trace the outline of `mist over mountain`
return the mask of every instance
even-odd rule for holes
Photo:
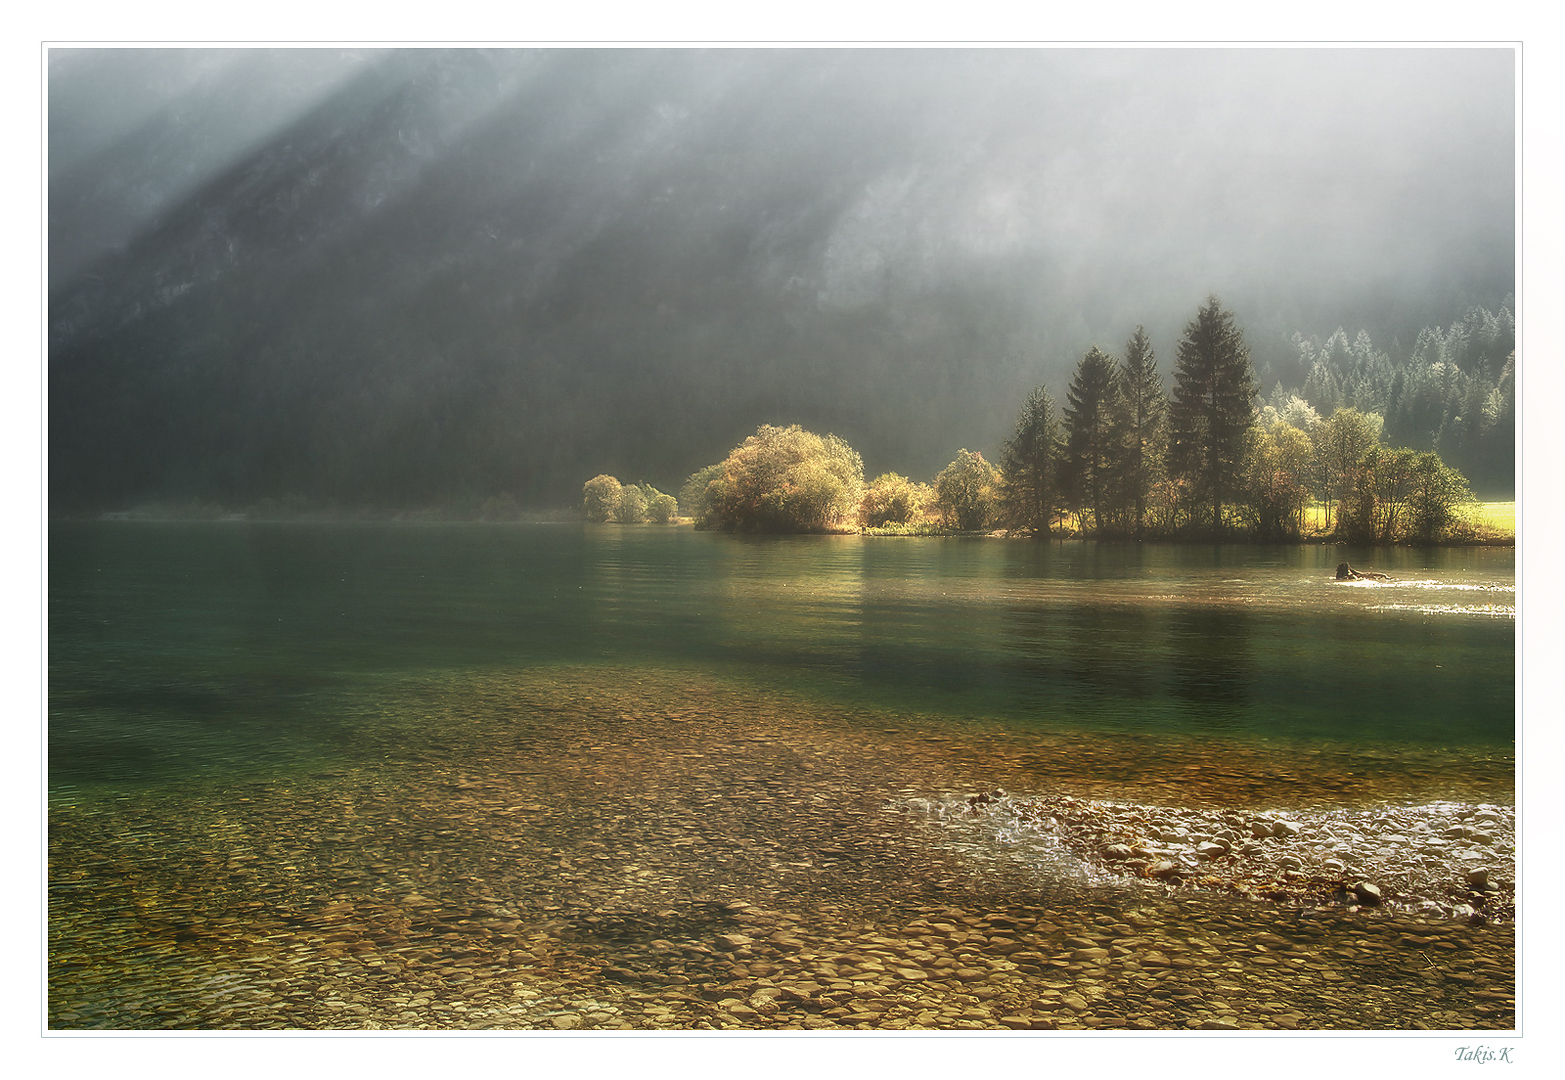
[[[331,503],[412,506],[509,494],[534,507],[576,502],[583,480],[601,471],[671,489],[763,423],[797,423],[844,437],[867,465],[929,478],[962,447],[991,451],[1008,432],[1027,391],[1042,380],[1059,389],[1090,345],[1115,353],[1145,323],[1167,374],[1179,331],[1210,292],[1240,317],[1264,388],[1306,378],[1292,335],[1368,330],[1381,347],[1406,354],[1423,326],[1450,323],[1476,304],[1495,310],[1514,289],[1514,55],[1509,49],[1283,50],[638,50],[54,51],[50,54],[49,496],[54,511],[113,509],[143,500],[196,498],[239,504],[290,494]]]

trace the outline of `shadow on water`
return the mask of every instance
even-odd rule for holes
[[[1173,694],[1184,704],[1188,724],[1195,729],[1231,729],[1243,726],[1249,699],[1249,646],[1252,630],[1243,610],[1214,610],[1202,608],[1183,608],[1172,614],[1168,631],[1173,655],[1170,673]]]

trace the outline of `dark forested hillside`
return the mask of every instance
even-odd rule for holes
[[[1341,327],[1324,339],[1294,334],[1304,383],[1290,392],[1280,381],[1273,390],[1269,402],[1281,413],[1295,393],[1323,418],[1344,407],[1384,417],[1383,438],[1389,445],[1439,453],[1446,462],[1464,473],[1478,491],[1496,498],[1509,498],[1515,487],[1516,385],[1516,330],[1509,297],[1495,312],[1476,305],[1448,324],[1423,327],[1409,343],[1394,342],[1390,351],[1380,349],[1369,332],[1361,329],[1351,338]]]
[[[168,132],[189,117],[153,116],[85,168],[51,177],[51,242],[79,268],[52,283],[49,304],[49,480],[51,507],[63,513],[196,498],[240,505],[283,495],[336,504],[447,505],[508,492],[533,507],[575,501],[583,478],[603,472],[672,489],[762,423],[798,423],[847,438],[871,469],[932,476],[959,446],[999,446],[1028,387],[1062,374],[1092,341],[1121,342],[1139,322],[1169,343],[1193,304],[1215,289],[1247,326],[1266,387],[1299,363],[1283,346],[1293,327],[1347,322],[1407,336],[1473,304],[1497,308],[1513,287],[1511,53],[1361,53],[1322,91],[1329,113],[1383,80],[1436,88],[1461,72],[1465,94],[1432,93],[1385,120],[1408,144],[1382,154],[1374,123],[1330,123],[1279,95],[1276,69],[1319,67],[1309,55],[1049,51],[413,51],[372,54],[290,123],[252,145],[90,262],[69,215],[123,170],[190,150]],[[1374,258],[1320,262],[1320,238],[1353,235]],[[1407,169],[1440,179],[1416,207],[1399,200]],[[1318,156],[1323,141],[1358,159],[1351,182]],[[1236,88],[1249,86],[1267,107],[1253,110]]]

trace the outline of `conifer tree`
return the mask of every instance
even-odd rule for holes
[[[1253,403],[1258,393],[1247,347],[1231,313],[1223,310],[1218,298],[1212,295],[1187,326],[1176,355],[1175,388],[1170,407],[1170,467],[1173,474],[1187,483],[1196,500],[1210,505],[1213,535],[1221,536],[1223,523],[1222,508],[1227,497],[1239,488],[1247,430],[1255,423]]]
[[[1043,385],[1032,390],[1017,419],[1014,435],[1003,444],[1001,460],[1001,494],[1003,519],[1008,528],[1028,531],[1046,536],[1051,534],[1054,520],[1062,504],[1060,480],[1061,435],[1053,401]]]
[[[1105,526],[1105,511],[1110,507],[1119,455],[1115,451],[1115,416],[1121,407],[1118,371],[1113,360],[1094,345],[1078,365],[1067,394],[1065,413],[1067,489],[1073,506],[1080,516],[1085,531],[1089,514],[1092,532],[1102,533]]]
[[[1117,423],[1117,442],[1121,457],[1118,480],[1132,532],[1139,537],[1144,529],[1148,494],[1161,474],[1165,450],[1167,402],[1153,349],[1143,327],[1139,326],[1127,344],[1120,376],[1121,408]]]

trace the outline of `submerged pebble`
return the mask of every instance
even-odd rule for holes
[[[576,668],[396,688],[395,701],[421,700],[428,731],[320,771],[131,790],[73,791],[50,801],[49,1026],[56,1028],[364,1029],[1033,1028],[1504,1028],[1514,1026],[1514,936],[1507,910],[1514,814],[1500,804],[1406,802],[1453,770],[1381,775],[1370,787],[1405,803],[1361,809],[1309,809],[1303,798],[1268,818],[1252,778],[1283,777],[1274,792],[1334,790],[1354,772],[1325,758],[1307,775],[1283,754],[1158,746],[1159,770],[1145,768],[1147,741],[952,731],[947,724],[840,710],[702,676]],[[1454,838],[1439,861],[1415,864],[1431,874],[1459,865],[1469,920],[1453,919],[1446,894],[1411,892],[1359,844],[1368,837],[1436,835],[1470,819],[1493,837],[1471,868]],[[1312,867],[1334,857],[1386,892],[1380,908],[1316,899],[1317,877],[1284,878],[1284,858]],[[1246,865],[1310,902],[1273,902],[1211,884]],[[1331,833],[1353,857],[1310,846]]]

